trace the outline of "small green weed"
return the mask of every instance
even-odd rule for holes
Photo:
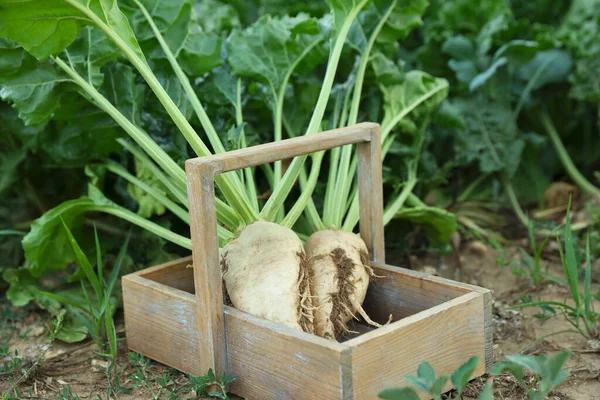
[[[557,240],[564,272],[569,289],[572,304],[568,304],[568,299],[562,302],[541,300],[536,302],[529,299],[526,303],[511,307],[515,309],[530,307],[540,307],[543,313],[537,316],[546,319],[561,314],[574,328],[556,333],[576,332],[587,338],[600,338],[599,317],[594,308],[594,296],[591,291],[591,285],[592,265],[590,245],[590,235],[587,236],[584,262],[578,260],[576,247],[571,226],[570,211],[570,205],[567,213],[562,242],[558,236]],[[579,288],[579,278],[580,270],[584,272],[583,293]]]
[[[528,233],[531,255],[522,248],[518,248],[523,258],[513,264],[513,272],[521,276],[529,276],[532,282],[533,286],[538,286],[551,277],[548,273],[548,264],[543,269],[542,264],[542,254],[545,247],[549,240],[554,237],[556,233],[560,230],[560,226],[554,227],[550,232],[546,233],[541,243],[537,243],[535,234],[536,232],[533,222],[530,218],[528,226]]]
[[[197,377],[189,375],[189,381],[177,387],[175,380],[175,370],[170,370],[155,378],[151,378],[150,369],[152,368],[151,361],[147,359],[141,354],[131,351],[128,355],[129,362],[135,368],[135,372],[128,377],[134,382],[133,387],[143,387],[147,389],[152,399],[156,400],[162,398],[167,394],[169,400],[177,400],[184,394],[188,394],[194,392],[197,398],[208,396],[224,400],[228,400],[227,390],[227,386],[237,378],[235,377],[229,377],[224,373],[217,378],[211,368],[206,375]],[[218,391],[208,391],[214,387]]]
[[[113,266],[108,279],[104,279],[102,255],[97,230],[94,228],[97,259],[97,271],[94,268],[63,220],[63,225],[72,249],[75,255],[78,266],[83,272],[94,293],[89,292],[88,288],[82,281],[81,285],[85,300],[84,302],[79,302],[67,297],[44,291],[39,292],[45,296],[61,303],[84,325],[94,342],[100,350],[101,354],[115,363],[117,358],[117,339],[113,316],[118,306],[118,301],[113,295],[113,290],[117,281],[126,252],[130,235],[126,239]]]
[[[226,388],[230,384],[238,377],[228,377],[224,371],[218,379],[210,368],[208,372],[205,376],[196,377],[190,376],[191,387],[195,392],[197,396],[202,395],[206,395],[220,399],[225,400],[229,399]],[[219,391],[206,391],[213,386],[217,387]]]
[[[26,380],[39,364],[51,347],[58,333],[62,327],[64,315],[64,312],[56,316],[56,320],[53,331],[51,332],[45,349],[40,353],[31,366],[27,369],[22,368],[22,362],[20,358],[14,358],[11,373],[16,373],[19,368],[21,371],[21,376],[17,379],[13,381],[10,387],[6,392],[2,394],[2,400],[6,400],[19,399],[21,396],[18,388],[21,383]],[[15,363],[18,363],[18,367]],[[12,380],[12,377],[8,378]],[[15,350],[15,354],[18,355],[16,352]]]
[[[531,400],[542,400],[566,378],[570,371],[562,367],[571,354],[567,351],[561,351],[550,356],[542,355],[537,356],[525,355],[507,355],[507,360],[499,362],[493,365],[490,371],[491,376],[498,376],[507,371],[513,375],[524,388]],[[479,357],[472,357],[449,377],[445,375],[437,377],[433,368],[428,362],[424,362],[418,367],[417,376],[409,376],[405,379],[417,389],[432,396],[434,400],[441,400],[443,391],[446,384],[450,379],[456,391],[453,399],[460,399],[479,361]],[[379,398],[389,400],[418,400],[419,396],[413,387],[401,387],[397,388],[386,389],[379,393]],[[493,379],[489,379],[478,396],[478,400],[493,400]],[[523,379],[526,369],[534,376],[533,387],[525,385]]]

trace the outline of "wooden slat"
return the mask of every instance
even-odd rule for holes
[[[369,141],[371,137],[371,130],[379,125],[372,123],[361,123],[352,126],[318,133],[314,135],[304,136],[259,145],[210,156],[191,159],[185,162],[193,164],[212,163],[215,169],[215,174],[256,166],[315,152],[329,149],[344,145]]]
[[[172,289],[159,283],[131,274],[122,278],[123,298],[128,347],[132,350],[143,354],[155,360],[177,369],[197,376],[202,375],[207,371],[202,369],[198,350],[198,331],[196,317],[196,301],[193,295],[176,289]]]
[[[360,215],[360,234],[367,246],[371,261],[385,264],[384,241],[383,214],[383,194],[380,132],[379,125],[374,125],[371,130],[371,141],[366,143],[361,143],[357,146],[358,158],[357,164],[359,193]]]
[[[485,337],[485,371],[488,372],[492,365],[493,361],[493,319],[492,321],[493,303],[492,292],[488,289],[460,282],[450,280],[445,278],[435,276],[431,276],[427,279],[440,283],[441,283],[447,287],[451,287],[464,290],[466,292],[470,291],[482,294],[484,299],[484,315]]]
[[[136,272],[135,274],[141,277],[164,284],[166,286],[193,294],[195,293],[194,288],[194,282],[192,266],[192,256],[183,258],[161,265]]]
[[[409,316],[436,306],[470,292],[470,289],[458,286],[451,285],[419,272],[387,265],[371,264],[375,274],[380,277],[371,280],[363,306],[371,318],[382,323],[386,322],[391,313],[393,321]]]
[[[269,322],[232,308],[226,306],[227,320],[227,335],[229,358],[229,372],[239,377],[231,386],[231,392],[253,399],[345,399],[342,389],[345,383],[341,375],[341,368],[349,372],[350,360],[341,356],[344,351],[348,352],[349,348],[345,345],[329,341],[319,337]]]
[[[435,369],[438,375],[450,374],[472,356],[480,356],[481,360],[472,376],[477,376],[485,373],[485,355],[484,296],[480,293],[472,292],[459,297],[445,303],[360,336],[344,343],[352,347],[352,356],[353,368],[352,381],[355,399],[376,399],[381,389],[408,385],[404,376],[415,375],[419,364],[424,361],[429,361]],[[421,398],[425,399],[430,397],[421,393]],[[445,388],[450,389],[451,383]]]
[[[194,278],[195,291],[198,303],[197,318],[201,367],[206,370],[211,368],[217,372],[225,371],[227,356],[223,310],[222,281],[218,250],[217,224],[214,189],[216,175],[226,172],[328,149],[343,145],[378,140],[378,124],[364,123],[353,126],[309,136],[295,138],[220,154],[197,158],[186,161],[191,235],[193,250]],[[361,198],[364,198],[364,189],[381,190],[380,144],[372,145],[363,148],[360,158],[363,181],[370,181],[366,174],[374,174],[375,189],[361,184]],[[365,228],[366,235],[370,235],[370,240],[375,246],[373,255],[382,260],[383,254],[383,230],[380,220]],[[370,211],[367,217],[371,219],[377,218],[381,212],[378,202],[369,200]]]
[[[227,361],[227,355],[223,306],[222,276],[219,259],[214,183],[214,171],[210,164],[195,164],[186,162],[186,169],[190,218],[191,237],[193,249],[192,253],[194,274],[194,284],[197,303],[196,307],[199,342],[198,350],[200,357],[200,369],[206,371],[211,367],[217,374],[226,371]]]
[[[400,268],[380,265],[375,267],[376,273],[387,275],[368,290],[372,293],[382,292],[379,307],[385,310],[400,310],[411,315],[379,329],[365,329],[361,335],[342,343],[336,343],[302,332],[275,324],[229,307],[224,307],[225,330],[228,352],[228,373],[240,376],[231,388],[233,392],[249,398],[274,399],[292,398],[323,399],[374,399],[382,388],[404,385],[404,375],[415,375],[419,362],[426,360],[431,362],[439,374],[449,374],[474,354],[484,358],[473,376],[480,375],[488,369],[492,354],[491,297],[488,290]],[[199,358],[199,339],[195,295],[166,286],[160,282],[173,282],[170,276],[180,274],[176,284],[185,279],[183,269],[191,259],[185,258],[123,277],[125,316],[129,348],[192,375],[206,374]],[[433,305],[429,307],[415,306],[414,300]]]

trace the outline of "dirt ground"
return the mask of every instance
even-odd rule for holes
[[[460,252],[460,263],[463,269],[457,268],[459,258],[454,254],[443,256],[429,256],[424,259],[412,257],[408,260],[413,269],[435,270],[439,275],[492,289],[494,298],[494,360],[502,360],[505,355],[518,353],[529,354],[551,353],[563,349],[568,349],[573,353],[567,365],[572,371],[569,377],[549,398],[554,399],[600,399],[600,343],[588,340],[577,334],[569,333],[545,336],[571,328],[560,316],[542,323],[532,315],[538,310],[528,309],[518,311],[506,309],[511,305],[520,304],[520,296],[529,295],[533,297],[561,301],[569,296],[566,287],[554,284],[545,284],[534,290],[527,279],[513,274],[511,266],[503,266],[496,260],[503,258],[510,261],[518,254],[515,248],[493,250],[480,242],[471,242],[462,244]],[[20,397],[24,399],[59,399],[94,398],[107,399],[106,362],[97,354],[92,343],[69,344],[54,342],[48,350],[46,323],[42,321],[42,315],[32,309],[23,318],[12,325],[15,333],[9,344],[11,354],[16,348],[23,359],[23,368],[30,368],[38,357],[40,362],[19,386]],[[152,361],[145,372],[155,395],[158,391],[157,377],[166,377],[173,380],[166,385],[170,389],[180,388],[180,394],[176,398],[193,398],[193,392],[184,394],[188,377]],[[524,389],[510,376],[506,375],[495,379],[495,399],[527,399]],[[121,386],[131,388],[140,372],[128,361],[125,339],[120,344],[120,356],[119,363],[124,369],[120,372]],[[131,394],[120,394],[119,399],[149,399],[153,397],[148,388],[142,385],[131,389]],[[557,254],[550,252],[544,262],[550,265],[549,272],[560,277],[562,273]],[[5,392],[19,376],[18,372],[12,376],[0,373],[0,391]],[[476,398],[483,383],[483,379],[475,379],[467,389],[465,398]],[[117,329],[120,339],[125,337],[121,314],[117,319]],[[389,254],[388,260],[393,261],[393,255]],[[165,390],[163,398],[169,398]]]

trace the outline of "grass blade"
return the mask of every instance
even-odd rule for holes
[[[574,244],[573,241],[573,235],[571,227],[571,214],[570,212],[571,204],[570,200],[567,210],[564,234],[565,256],[563,265],[572,296],[572,297],[579,312],[581,303],[578,285],[578,268]]]
[[[99,239],[95,223],[94,225],[94,230],[95,242],[97,261],[97,275],[100,282],[101,289],[104,283],[103,274],[103,266],[101,250]]]
[[[88,280],[92,286],[99,300],[102,292],[100,283],[86,255],[84,254],[79,245],[64,221],[61,217],[62,223],[67,235],[70,244],[73,251],[75,255],[78,266],[82,269]]]
[[[106,299],[109,299],[115,284],[118,278],[128,245],[131,235],[131,228],[128,234],[122,247],[121,248],[112,270],[107,283],[106,289],[104,295],[104,299],[101,311],[101,315],[104,312],[108,312],[106,307],[108,304]]]

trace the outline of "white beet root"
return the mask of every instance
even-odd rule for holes
[[[367,265],[368,255],[368,250],[363,240],[356,234],[349,232],[333,230],[324,230],[315,233],[310,236],[305,245],[307,261],[312,277],[312,285],[314,325],[315,334],[333,340],[338,339],[348,331],[346,323],[358,313],[366,317],[361,305],[364,300],[372,273],[371,268]]]
[[[260,221],[247,226],[236,239],[227,244],[222,250],[221,262],[223,271],[223,277],[229,297],[234,307],[265,319],[309,332],[313,332],[310,302],[310,289],[308,272],[306,268],[304,248],[300,239],[292,230],[274,223]]]

